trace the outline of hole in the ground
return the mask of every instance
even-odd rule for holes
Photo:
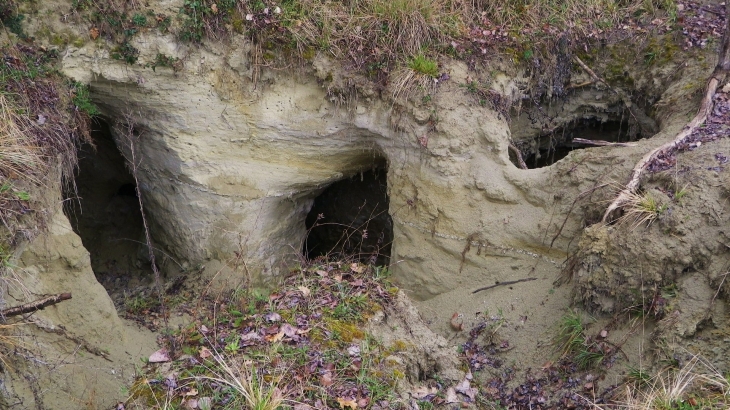
[[[92,268],[98,280],[108,291],[116,303],[120,303],[124,296],[116,294],[140,285],[146,285],[151,279],[151,268],[140,249],[144,238],[143,225],[134,178],[126,167],[124,159],[114,141],[107,123],[98,119],[93,126],[92,136],[95,146],[85,145],[80,148],[78,172],[76,179],[76,192],[67,192],[68,201],[65,210],[74,230],[81,238],[83,244],[90,254]]]
[[[384,265],[389,263],[391,245],[393,237],[391,217],[388,212],[389,204],[387,189],[387,172],[383,167],[372,171],[363,172],[347,179],[336,182],[328,187],[317,197],[306,219],[306,226],[308,233],[304,246],[303,253],[310,259],[322,256],[345,258],[353,257],[362,261]]]
[[[524,151],[532,153],[523,159],[529,169],[539,168],[551,165],[568,155],[572,150],[587,148],[595,145],[576,143],[573,139],[578,138],[595,141],[603,141],[612,143],[633,141],[643,138],[637,126],[625,119],[614,120],[610,119],[605,121],[600,118],[591,117],[579,119],[557,129],[553,132],[539,137],[533,142],[533,146]],[[510,153],[513,163],[517,160]]]

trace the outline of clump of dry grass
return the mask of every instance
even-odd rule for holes
[[[650,226],[667,208],[666,204],[662,204],[649,193],[645,192],[631,193],[624,209],[625,213],[618,220],[619,224],[627,223],[631,224],[632,229],[636,228],[644,224]]]
[[[635,383],[626,386],[625,399],[616,403],[605,405],[593,405],[598,409],[658,410],[681,409],[727,409],[730,404],[730,381],[724,376],[710,363],[697,355],[693,355],[689,361],[680,369],[669,369],[658,374],[643,386]]]
[[[26,117],[19,114],[10,104],[4,95],[0,93],[0,175],[4,179],[12,179],[21,176],[27,176],[32,179],[36,179],[34,174],[43,170],[37,169],[44,164],[41,150],[33,141],[29,132],[30,123]]]

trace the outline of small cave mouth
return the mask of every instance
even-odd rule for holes
[[[594,117],[588,117],[575,120],[547,134],[540,135],[532,141],[523,143],[518,146],[524,157],[524,161],[529,169],[541,168],[552,165],[565,157],[573,150],[588,148],[599,145],[603,142],[614,143],[622,143],[634,141],[644,138],[639,127],[627,119],[605,119]],[[513,152],[510,152],[510,160],[517,165],[517,160]],[[595,142],[579,143],[576,139],[590,140]]]
[[[64,209],[75,233],[79,235],[84,246],[90,253],[91,265],[97,279],[105,288],[117,305],[124,303],[125,293],[139,285],[146,286],[152,281],[151,268],[142,249],[144,242],[144,228],[138,200],[135,179],[125,165],[125,160],[115,143],[108,123],[97,118],[92,126],[91,136],[94,145],[85,144],[79,148],[78,170],[75,179],[75,189],[70,189],[65,193],[68,200]]]
[[[320,195],[316,197],[305,221],[307,233],[302,252],[310,261],[319,257],[353,259],[382,266],[389,264],[393,233],[393,225],[389,210],[389,199],[387,189],[387,172],[385,168],[378,168],[373,170],[359,173],[351,177],[334,183],[324,189]]]

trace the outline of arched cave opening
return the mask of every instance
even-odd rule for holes
[[[123,303],[123,293],[140,285],[147,285],[151,278],[151,268],[140,249],[144,239],[143,223],[138,201],[135,181],[125,164],[125,160],[114,142],[108,122],[97,118],[92,125],[92,139],[94,145],[84,144],[79,151],[78,171],[75,180],[75,190],[69,189],[66,193],[67,200],[64,209],[74,230],[80,237],[84,246],[90,253],[91,265],[97,279],[107,290],[116,304]]]
[[[596,146],[602,142],[615,143],[622,143],[634,141],[644,138],[638,126],[634,124],[627,118],[615,118],[585,117],[573,121],[549,133],[541,135],[522,149],[525,163],[529,169],[539,168],[551,165],[567,156],[571,151]],[[590,140],[598,143],[579,143],[575,139]],[[510,153],[510,159],[515,163],[514,153]]]
[[[329,258],[353,258],[364,262],[385,265],[389,263],[393,235],[392,220],[389,212],[389,201],[387,189],[387,171],[383,166],[369,171],[359,173],[351,177],[334,183],[324,189],[320,195],[315,198],[314,203],[306,218],[307,235],[303,248],[303,254],[310,259],[325,256]]]

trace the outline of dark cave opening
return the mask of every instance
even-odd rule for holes
[[[374,170],[360,173],[349,178],[336,182],[324,189],[320,195],[315,198],[314,203],[305,220],[307,234],[302,253],[310,259],[321,257],[336,258],[353,258],[364,262],[385,265],[389,263],[393,235],[392,220],[389,214],[389,201],[387,189],[387,172],[383,167]]]
[[[532,153],[524,157],[525,163],[529,169],[539,168],[551,165],[564,158],[573,150],[588,148],[596,145],[575,142],[576,138],[595,141],[603,141],[613,143],[621,143],[635,141],[644,137],[637,126],[627,119],[611,119],[605,120],[594,117],[589,117],[576,120],[548,134],[539,136],[527,149],[522,149],[523,155],[527,152]],[[510,153],[510,159],[515,163],[514,153]]]
[[[79,149],[78,171],[75,180],[75,190],[66,191],[67,202],[64,210],[69,219],[74,230],[80,237],[85,248],[89,251],[92,268],[98,280],[107,290],[117,303],[114,292],[133,288],[136,285],[146,284],[151,279],[149,263],[140,249],[144,241],[144,231],[142,217],[139,206],[135,181],[125,164],[125,160],[115,143],[108,124],[99,118],[94,120],[91,134],[93,145],[85,144]]]

